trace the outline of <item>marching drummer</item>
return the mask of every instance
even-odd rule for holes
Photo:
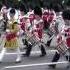
[[[2,9],[1,7],[1,12],[3,16],[3,19],[4,27],[3,31],[5,31],[7,27],[8,16],[7,18],[8,9],[6,5],[3,5]]]
[[[37,7],[34,8],[35,19],[32,24],[31,30],[29,31],[31,31],[33,36],[34,36],[33,40],[34,42],[35,40],[34,39],[36,39],[36,42],[37,42],[41,41],[42,37],[43,30],[43,26],[42,13],[41,8]],[[25,56],[29,56],[33,45],[30,41],[28,47],[29,48],[27,48]],[[41,50],[41,53],[43,53],[39,56],[45,56],[46,54],[46,52],[44,47],[41,43],[39,46]]]
[[[31,25],[32,24],[32,20],[33,21],[35,17],[34,16],[34,12],[33,7],[30,3],[29,8],[29,12],[28,10],[27,14],[29,17]]]
[[[70,20],[70,10],[65,10],[62,12],[62,17],[64,18],[62,19],[63,21],[61,21],[61,23],[58,25],[57,44],[59,44],[59,46],[56,47],[57,48],[58,52],[56,52],[52,60],[52,62],[57,62],[59,60],[60,57],[60,55],[65,55],[66,56],[66,59],[70,61],[70,56],[69,59],[68,59],[68,56],[66,56],[67,54],[66,54],[66,51],[68,47],[70,48],[70,45],[69,45],[70,39],[68,38],[68,42],[67,41],[65,42],[65,39],[67,40],[65,37],[65,36],[67,36],[68,33],[64,33],[65,31],[64,29],[66,29],[66,28],[70,28],[70,23],[69,23],[69,20]],[[53,65],[49,65],[50,67],[55,68],[56,67],[56,64]],[[63,46],[63,48],[67,48],[64,50],[60,48]],[[69,46],[67,46],[67,42]],[[60,41],[61,43],[59,44]],[[64,46],[66,46],[64,47]],[[67,30],[66,30],[67,31]],[[62,50],[62,51],[61,51]]]
[[[25,14],[26,10],[25,6],[23,4],[20,4],[20,7],[19,7],[19,25],[20,25],[20,31],[19,34],[21,34],[21,36],[23,36],[22,41],[24,45],[26,45],[26,47],[24,47],[24,48],[27,48],[28,45],[28,42],[26,38],[27,33],[31,25],[30,23],[30,20],[29,20],[28,14]],[[22,48],[23,48],[23,47]]]
[[[61,28],[58,28],[59,24],[62,24],[63,25],[62,21],[62,17],[59,13],[61,12],[60,7],[60,5],[58,4],[56,5],[55,3],[53,10],[54,8],[55,14],[56,12],[56,17],[54,21],[52,22],[50,26],[50,31],[51,29],[54,34],[56,37],[59,33],[59,30],[57,30]],[[56,52],[52,60],[52,62],[57,62],[60,56],[61,55],[57,52]],[[50,67],[55,68],[56,65],[49,65]],[[61,27],[61,26],[60,25],[60,27]]]
[[[17,57],[16,62],[20,62],[21,60],[20,50],[18,44],[18,40],[17,33],[19,30],[17,23],[14,18],[15,13],[15,9],[12,8],[10,11],[9,16],[10,14],[10,20],[8,22],[7,28],[5,36],[5,43],[0,55],[0,61],[1,63],[4,56],[5,55],[7,50],[9,49],[10,50],[16,50],[17,52]]]
[[[66,54],[66,58],[70,63],[70,10],[68,9],[64,11],[63,12],[62,16],[63,16],[65,26],[63,27],[62,32],[63,36],[67,46],[69,52],[69,56],[68,54]]]
[[[51,6],[52,5],[49,5],[47,10],[45,10],[43,14],[44,26],[46,32],[50,39],[47,41],[46,46],[48,46],[49,47],[53,38],[53,33],[51,29],[50,31],[50,27],[52,23],[55,19],[56,14],[55,13],[55,12]]]

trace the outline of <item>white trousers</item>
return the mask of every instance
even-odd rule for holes
[[[0,54],[0,61],[1,63],[3,59],[5,54],[7,53],[7,48],[3,47],[3,48]],[[17,57],[16,61],[17,61],[21,60],[21,56],[19,47],[15,49],[16,53],[17,53]]]

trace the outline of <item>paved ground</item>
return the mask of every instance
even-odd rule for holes
[[[23,57],[22,55],[22,62],[20,63],[15,63],[16,57],[15,53],[13,56],[13,54],[11,55],[5,55],[5,56],[2,63],[0,65],[0,70],[58,70],[62,69],[63,70],[67,70],[67,68],[68,64],[57,64],[56,68],[54,69],[50,68],[47,64],[47,63],[51,63],[52,57],[53,59],[54,52],[52,53],[53,52],[49,53],[51,52],[47,52],[47,55],[44,57],[42,57],[38,56],[42,53],[39,52],[35,53],[31,53],[30,57]],[[63,57],[61,57],[59,61],[59,62],[64,61],[65,61],[67,60]],[[70,69],[69,67],[68,70]],[[47,51],[48,51],[48,50],[47,49]],[[36,51],[35,50],[35,52],[36,52]]]
[[[39,47],[37,46],[36,48],[35,46],[32,50],[33,53],[29,56],[31,57],[22,57],[22,62],[20,63],[15,63],[16,57],[16,55],[14,54],[5,55],[5,56],[2,63],[0,63],[0,70],[70,70],[70,68],[67,69],[67,65],[69,64],[57,64],[56,68],[54,69],[50,68],[47,64],[47,63],[51,63],[51,61],[55,52],[48,52],[49,50],[53,50],[55,49],[47,48],[46,46],[46,50],[47,54],[45,57],[41,57],[39,56],[41,53]],[[55,41],[56,42],[55,38],[54,38],[51,44],[51,46],[55,46],[56,45]],[[60,61],[65,61],[67,60],[63,57],[61,57],[59,61],[62,62]],[[20,46],[23,47],[23,45],[21,41],[21,39],[19,39],[20,41]],[[45,43],[47,39],[44,35],[44,41]],[[3,42],[0,47],[1,49],[3,46]],[[24,50],[21,52],[26,52]],[[1,39],[0,38],[0,40],[1,40]],[[36,52],[37,51],[39,52]],[[8,53],[9,53],[9,52],[8,51]],[[34,52],[35,52],[35,53],[34,54]]]

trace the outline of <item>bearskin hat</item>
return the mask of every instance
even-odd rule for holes
[[[32,4],[27,5],[29,6],[29,8],[33,10],[33,8]]]
[[[65,19],[70,20],[70,9],[66,9],[68,10],[64,10],[62,14],[63,19]]]
[[[22,11],[26,12],[26,10],[25,5],[21,3],[19,7],[19,10]]]
[[[39,15],[41,18],[42,14],[42,11],[40,7],[36,6],[34,9],[34,13],[35,15]]]
[[[53,7],[54,11],[57,12],[61,12],[62,7],[61,6],[60,4],[54,4]]]

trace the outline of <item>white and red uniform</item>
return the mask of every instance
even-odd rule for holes
[[[68,26],[64,24],[64,27],[63,25],[62,29],[57,36],[57,44],[58,46],[57,47],[61,55],[61,53],[66,53],[67,49],[70,48],[70,26]]]
[[[55,12],[53,10],[49,12],[48,22],[51,23],[54,19],[55,21],[56,16]]]
[[[70,26],[65,26],[62,32],[63,33],[65,38],[64,38],[66,42],[67,47],[70,48]]]
[[[19,16],[19,23],[22,30],[25,31],[25,25],[23,16]]]
[[[42,19],[38,20],[35,19],[33,23],[33,25],[32,30],[34,35],[37,39],[38,40],[40,41],[42,39],[43,29],[43,20]]]
[[[20,13],[19,18],[19,24],[21,28],[25,33],[30,25],[31,25],[30,22],[28,15],[21,15]]]
[[[56,16],[55,12],[53,11],[47,10],[46,9],[43,13],[42,17],[44,21],[44,27],[49,28],[49,26],[55,18]]]
[[[43,17],[42,15],[43,20],[48,21],[46,22],[50,22],[55,19],[56,15],[54,11],[46,10],[43,12]]]
[[[44,11],[42,16],[43,20],[48,22],[49,12],[50,11],[46,10]]]
[[[34,11],[32,11],[34,10],[30,11],[26,14],[29,16],[30,23],[32,23],[32,22],[35,18]]]

